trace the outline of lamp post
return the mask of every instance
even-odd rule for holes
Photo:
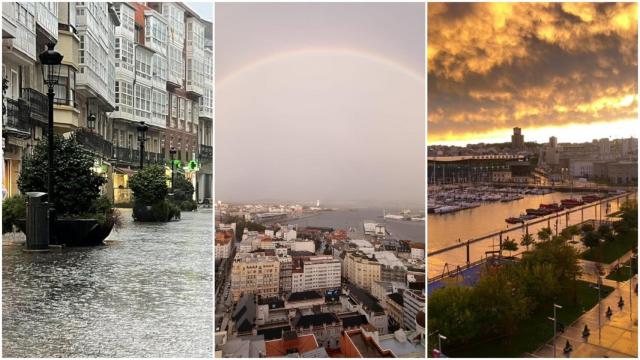
[[[594,288],[598,290],[598,330],[599,344],[601,341],[601,289],[602,277],[598,274],[597,276],[598,282],[596,286],[591,286]]]
[[[438,350],[440,354],[441,357],[442,355],[442,346],[441,341],[447,339],[446,336],[442,335],[443,334],[438,333]]]
[[[96,117],[95,114],[91,113],[87,118],[87,126],[90,131],[93,132],[95,128]]]
[[[174,147],[170,147],[169,154],[170,152],[171,166],[171,192],[173,195],[174,189],[174,157],[177,151],[176,150]]]
[[[560,305],[558,305],[554,303],[553,305],[553,309],[554,315],[553,313],[553,318],[549,317],[548,318],[548,319],[553,321],[554,325],[553,348],[553,356],[555,359],[556,355],[556,346],[557,326],[557,316],[556,309],[560,309],[563,307]]]
[[[63,55],[54,50],[55,44],[49,43],[46,50],[39,54],[39,59],[41,63],[41,67],[44,83],[48,89],[47,95],[48,95],[48,153],[47,188],[49,207],[49,234],[50,238],[54,238],[55,214],[55,205],[54,207],[55,196],[53,186],[54,150],[54,130],[53,107],[55,93],[54,92],[54,86],[58,83]]]
[[[148,129],[148,127],[145,123],[144,121],[141,121],[137,127],[138,135],[138,139],[140,143],[140,169],[143,169],[144,159],[144,144],[146,140],[146,133]]]

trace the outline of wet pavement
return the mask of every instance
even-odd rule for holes
[[[26,253],[19,242],[3,236],[3,303],[3,357],[212,357],[213,334],[212,243],[212,210],[182,213],[182,220],[163,224],[135,223],[131,220],[131,211],[123,208],[124,227],[117,232],[112,233],[104,246],[87,248],[67,248],[46,253]]]
[[[629,281],[618,284],[617,288],[607,297],[602,300],[601,307],[597,305],[582,316],[567,328],[565,332],[558,335],[556,343],[556,357],[595,358],[601,358],[605,357],[616,358],[637,357],[638,351],[638,329],[637,325],[638,315],[637,310],[638,298],[636,293],[632,291],[632,303],[629,305]],[[553,357],[553,343],[552,339],[534,353],[533,357]],[[568,339],[573,349],[569,354],[564,354],[563,350]],[[586,338],[581,337],[585,324],[590,328],[590,335]],[[612,308],[613,314],[609,320],[605,314],[608,306]],[[622,310],[618,306],[618,301],[621,295],[625,302]],[[600,314],[601,327],[598,332],[598,314]],[[637,276],[632,279],[635,287]],[[609,283],[604,283],[609,286],[614,285]]]

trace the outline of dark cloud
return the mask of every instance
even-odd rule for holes
[[[428,79],[429,139],[433,142],[444,141],[457,137],[468,137],[473,133],[481,140],[482,134],[515,126],[528,127],[556,126],[571,123],[583,124],[595,121],[614,121],[637,117],[637,5],[632,3],[620,4],[592,4],[588,3],[554,4],[526,3],[496,4],[439,4],[429,5],[428,26]]]

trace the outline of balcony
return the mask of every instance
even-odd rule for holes
[[[25,103],[25,107],[28,108],[28,115],[31,120],[37,121],[43,124],[48,124],[48,100],[47,96],[34,89],[28,88],[24,88],[22,92],[22,98],[21,100]]]
[[[113,149],[113,156],[118,163],[123,163],[131,165],[138,165],[140,161],[140,151],[136,149],[122,148],[124,147],[114,146]],[[159,153],[149,152],[145,151],[145,156],[144,160],[145,164],[164,164],[165,160],[163,153]]]
[[[90,151],[102,157],[103,158],[110,159],[113,153],[113,147],[111,143],[98,134],[87,129],[78,129],[75,133],[77,142]]]
[[[9,98],[6,98],[6,113],[3,117],[3,133],[12,135],[16,137],[26,139],[31,136],[31,124],[27,115],[28,114],[22,107],[21,109],[20,102]]]

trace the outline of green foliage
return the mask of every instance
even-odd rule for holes
[[[480,334],[483,325],[479,323],[479,317],[475,307],[474,298],[475,289],[464,287],[450,286],[435,292],[429,297],[428,306],[428,328],[433,332],[438,331],[443,334],[447,335],[449,344],[463,343],[475,338]]]
[[[518,248],[518,246],[515,240],[516,239],[512,239],[506,238],[502,243],[502,250],[505,250],[510,252],[510,253],[517,250]]]
[[[600,237],[606,241],[613,241],[615,238],[611,228],[612,227],[607,224],[603,224],[598,227],[597,232]]]
[[[150,165],[138,171],[129,179],[129,186],[133,192],[135,199],[135,203],[141,205],[153,205],[162,202],[165,198],[168,192],[166,183],[165,168],[159,165]]]
[[[244,217],[238,216],[231,216],[227,215],[222,219],[222,223],[230,224],[231,223],[236,223],[236,241],[241,241],[245,226],[249,231],[253,231],[264,232],[266,229],[266,227],[260,224],[249,221],[245,221]]]
[[[59,216],[73,217],[82,214],[91,212],[93,203],[100,195],[100,187],[106,182],[106,178],[92,171],[94,160],[91,154],[75,141],[75,136],[67,138],[58,135],[54,137],[54,155],[53,184],[55,207]],[[34,147],[31,155],[25,156],[20,177],[17,182],[21,192],[25,193],[34,191],[47,192],[48,148],[47,140],[43,140]]]
[[[626,224],[629,229],[633,231],[637,231],[638,227],[638,207],[636,202],[626,201],[621,207],[622,214],[621,215],[622,221]]]
[[[581,230],[584,234],[585,233],[591,232],[595,230],[594,226],[590,223],[586,223],[581,226]]]
[[[18,225],[17,220],[26,218],[26,200],[24,196],[20,195],[16,195],[5,199],[2,204],[2,229],[3,233],[13,232],[13,225]]]
[[[179,208],[183,211],[192,211],[197,210],[197,204],[194,200],[190,199],[189,199],[181,202]]]
[[[526,247],[528,251],[530,245],[533,245],[535,242],[533,236],[530,234],[527,233],[522,235],[520,243],[521,245]]]
[[[600,236],[597,232],[593,231],[589,231],[584,233],[581,240],[584,245],[589,248],[593,248],[599,245],[600,243]]]
[[[177,173],[174,176],[174,200],[179,203],[183,202],[187,200],[192,200],[194,191],[194,188],[191,182],[187,180],[183,174]]]
[[[537,235],[540,240],[542,241],[546,241],[550,239],[552,232],[552,230],[551,229],[547,227],[540,230]]]

